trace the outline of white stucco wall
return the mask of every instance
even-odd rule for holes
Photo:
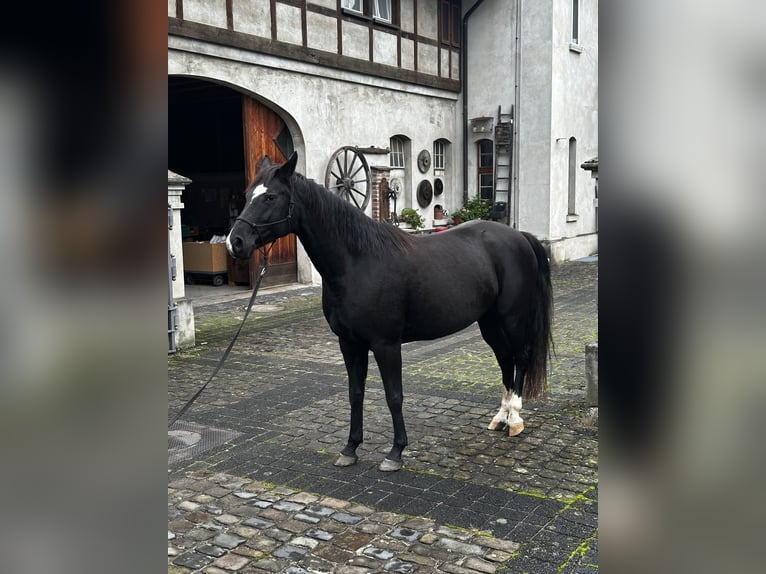
[[[598,155],[598,83],[598,41],[598,2],[580,2],[579,19],[579,43],[570,49],[572,30],[572,3],[554,3],[552,60],[553,68],[552,80],[551,157],[551,200],[550,221],[553,257],[560,260],[585,256],[597,250],[596,215],[594,200],[595,181],[589,172],[579,168],[582,163]],[[576,137],[576,218],[568,216],[568,187],[569,137]]]
[[[405,190],[409,203],[416,206],[415,193],[417,184],[426,176],[433,182],[433,169],[423,176],[414,164],[420,149],[433,150],[433,141],[440,138],[455,142],[458,95],[451,92],[353,73],[202,42],[171,36],[169,40],[168,73],[193,76],[221,82],[273,104],[289,127],[300,158],[298,169],[308,177],[324,184],[326,166],[333,152],[344,145],[388,147],[390,135],[404,134],[412,141],[407,160],[410,166],[411,186]],[[449,189],[428,207],[419,210],[428,220],[432,220],[434,203],[446,204],[450,210],[463,190]],[[319,283],[320,279],[299,246],[299,281]],[[448,163],[453,171],[453,181],[461,181],[462,175],[458,153],[460,146],[451,145]],[[370,156],[371,163],[386,162],[386,156]],[[399,201],[397,208],[403,207],[405,202]]]
[[[580,2],[580,26],[581,52],[570,51],[571,31],[571,2],[522,1],[519,101],[515,119],[518,136],[517,140],[516,175],[518,179],[518,227],[551,242],[552,253],[556,259],[571,259],[595,252],[597,241],[593,195],[594,184],[589,173],[579,168],[581,163],[598,155],[598,57],[597,2]],[[469,118],[484,116],[496,117],[499,104],[506,112],[514,102],[516,53],[516,16],[517,4],[515,0],[485,0],[470,17],[468,28],[468,74],[467,78],[468,110],[464,125],[470,130]],[[568,194],[568,138],[577,137],[577,222],[567,222]],[[476,196],[477,141],[486,138],[493,139],[493,135],[468,133],[468,196]]]

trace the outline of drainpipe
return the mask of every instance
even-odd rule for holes
[[[483,0],[477,0],[465,14],[462,19],[462,34],[461,79],[463,87],[463,168],[463,205],[468,201],[468,176],[467,169],[468,163],[467,159],[468,141],[467,121],[468,109],[468,85],[467,78],[468,56],[467,25],[469,18],[473,13],[483,2]]]

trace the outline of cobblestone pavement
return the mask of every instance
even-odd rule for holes
[[[372,359],[365,403],[365,441],[359,448],[360,461],[353,467],[335,468],[332,463],[347,439],[349,414],[345,371],[337,342],[321,314],[320,289],[310,287],[258,294],[257,304],[224,368],[169,434],[168,571],[209,573],[401,572],[474,573],[479,572],[592,573],[598,570],[598,432],[585,404],[584,346],[597,340],[597,261],[567,263],[553,267],[555,311],[554,336],[556,347],[547,395],[524,405],[525,432],[514,438],[485,428],[499,406],[501,391],[499,367],[475,325],[445,339],[404,345],[404,412],[410,443],[404,454],[404,470],[382,474],[376,467],[391,447],[392,427],[380,379]],[[236,329],[248,301],[240,294],[228,298],[214,297],[195,306],[198,347],[169,357],[169,413],[174,413],[205,382]]]

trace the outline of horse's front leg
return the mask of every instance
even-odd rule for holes
[[[351,416],[349,438],[347,444],[341,452],[334,464],[336,466],[349,466],[355,464],[358,459],[356,452],[357,448],[363,441],[363,405],[365,390],[365,384],[368,367],[368,347],[357,345],[343,339],[339,339],[340,345],[348,375],[349,393],[349,399],[351,410]]]
[[[401,347],[400,343],[373,348],[373,352],[381,374],[385,391],[387,404],[392,417],[394,434],[393,448],[378,468],[382,471],[396,471],[402,467],[402,452],[408,443],[402,411],[403,398],[402,385],[402,370]]]

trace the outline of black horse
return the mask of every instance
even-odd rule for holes
[[[440,338],[458,331],[478,321],[483,338],[493,350],[501,369],[504,388],[500,409],[489,424],[489,429],[507,429],[511,437],[523,431],[522,398],[535,398],[544,390],[551,333],[552,299],[549,264],[543,247],[535,237],[498,223],[483,221],[467,222],[448,231],[416,238],[389,224],[375,222],[325,188],[295,172],[297,157],[295,152],[286,163],[277,166],[266,163],[247,191],[246,205],[227,237],[227,249],[235,258],[249,258],[253,251],[291,232],[296,233],[323,280],[322,299],[324,315],[338,339],[348,373],[351,414],[349,440],[334,465],[347,466],[357,462],[356,449],[363,441],[363,404],[370,349],[379,367],[393,423],[394,435],[393,447],[379,468],[384,471],[399,470],[402,465],[402,452],[408,443],[402,412],[402,342]]]

